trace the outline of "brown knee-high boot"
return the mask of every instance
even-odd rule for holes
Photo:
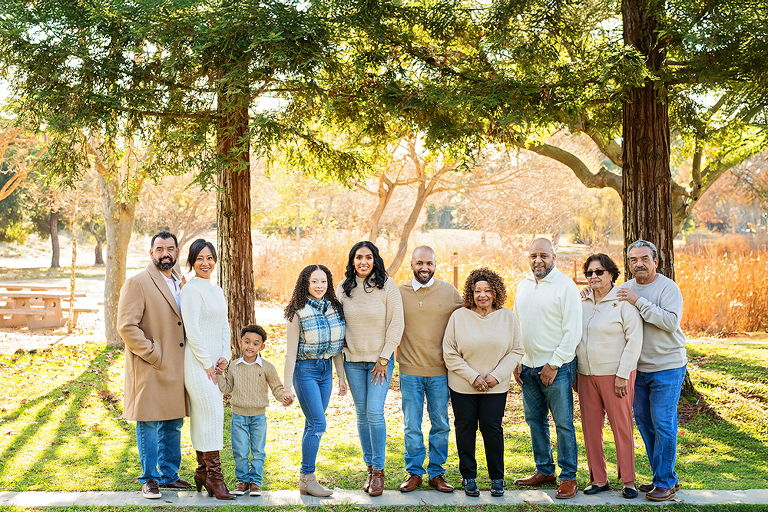
[[[195,485],[196,483],[197,492],[201,492],[204,485],[205,487],[206,473],[206,468],[204,458],[204,453],[196,450],[196,453],[198,465],[195,471],[194,477]]]
[[[216,498],[222,500],[232,500],[236,498],[235,494],[230,493],[225,484],[222,473],[219,455],[219,451],[212,451],[208,452],[204,452],[203,457],[205,463],[206,469],[205,486],[209,497],[215,495]]]

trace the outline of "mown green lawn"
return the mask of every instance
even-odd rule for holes
[[[137,490],[138,460],[133,424],[122,419],[123,351],[92,344],[0,357],[0,490]],[[688,416],[694,408],[696,412],[689,421],[680,425],[677,471],[684,488],[717,489],[765,488],[768,474],[768,344],[725,341],[713,344],[693,342],[689,344],[690,372],[704,400],[699,403],[681,403],[681,415]],[[365,477],[351,396],[339,397],[334,393],[328,411],[328,431],[322,441],[317,472],[319,479],[328,486],[349,489],[361,487]],[[273,400],[268,412],[268,438],[264,489],[296,489],[303,417],[297,402],[285,409]],[[527,427],[524,422],[520,394],[514,383],[504,421],[506,477],[509,481],[534,471]],[[405,475],[403,459],[402,420],[395,377],[386,403],[388,432],[386,488],[396,489]],[[264,355],[282,371],[284,330],[273,330]],[[191,481],[196,461],[185,423],[182,440],[183,458],[181,477]],[[650,473],[641,439],[636,435],[636,462],[639,482],[649,481]],[[229,439],[229,408],[225,425],[224,472],[229,481],[234,483],[234,470]],[[461,482],[453,436],[446,474],[449,483]],[[484,471],[484,450],[478,437],[479,484],[486,489],[490,484]],[[579,487],[587,486],[589,477],[582,445],[579,463]],[[614,446],[606,426],[606,449],[609,461],[615,460]],[[616,466],[610,463],[609,472],[615,476]],[[581,445],[580,425],[577,420],[577,434]]]

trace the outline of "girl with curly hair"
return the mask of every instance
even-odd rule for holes
[[[383,261],[376,246],[367,240],[354,245],[350,251],[344,280],[339,286],[337,292],[344,307],[346,322],[346,345],[344,351],[346,375],[355,405],[358,429],[364,460],[368,470],[368,476],[363,489],[374,497],[383,494],[386,439],[386,424],[384,416],[384,403],[393,371],[394,353],[402,338],[404,323],[402,300],[398,286],[387,274]]]
[[[475,455],[476,432],[479,426],[484,441],[488,471],[491,482],[491,495],[498,497],[504,495],[504,447],[502,423],[512,372],[522,359],[523,347],[518,321],[510,309],[503,307],[506,299],[506,290],[502,277],[488,268],[480,268],[472,271],[465,281],[463,292],[464,306],[453,313],[448,323],[443,342],[443,354],[448,372],[448,382],[455,419],[454,423],[462,482],[466,495],[476,497],[481,495],[476,482],[477,466]]]
[[[330,496],[333,492],[318,483],[315,476],[315,463],[321,438],[326,430],[325,412],[329,402],[333,384],[331,362],[332,358],[339,380],[339,395],[345,395],[347,391],[344,375],[342,350],[344,345],[345,327],[343,308],[335,294],[330,270],[322,265],[311,265],[304,268],[299,275],[289,305],[284,309],[287,322],[287,347],[284,374],[285,392],[290,395],[293,386],[306,420],[302,440],[302,458],[299,488],[301,494],[322,497]]]

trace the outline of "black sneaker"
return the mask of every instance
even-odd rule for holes
[[[474,497],[479,497],[480,493],[476,483],[476,479],[463,479],[462,484],[464,488],[464,491],[467,496]]]
[[[505,480],[501,479],[495,479],[491,481],[491,487],[490,492],[492,497],[500,497],[504,495]]]

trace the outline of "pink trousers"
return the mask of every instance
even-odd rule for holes
[[[627,395],[621,398],[617,397],[614,390],[615,375],[593,376],[578,374],[578,389],[582,427],[591,482],[605,482],[609,480],[607,475],[605,454],[603,446],[603,426],[606,412],[612,431],[616,449],[619,478],[626,484],[635,481],[635,465],[632,408],[634,393],[635,370],[629,375]]]

